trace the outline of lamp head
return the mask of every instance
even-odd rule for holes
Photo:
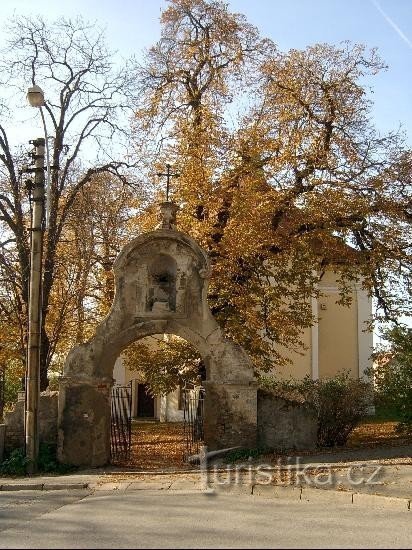
[[[29,103],[32,107],[41,107],[45,105],[44,92],[39,86],[35,85],[27,89],[28,90],[27,95],[27,99]]]

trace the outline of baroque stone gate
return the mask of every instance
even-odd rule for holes
[[[75,465],[102,466],[110,461],[110,389],[113,383],[113,369],[117,356],[131,343],[149,335],[168,333],[183,337],[198,350],[206,367],[205,443],[211,450],[234,446],[255,447],[257,435],[257,394],[250,359],[240,346],[225,338],[208,306],[207,299],[210,264],[206,254],[191,237],[175,229],[174,218],[176,207],[173,203],[162,203],[162,223],[158,230],[141,235],[123,248],[114,265],[115,283],[115,297],[109,314],[98,327],[94,336],[87,342],[72,349],[66,360],[59,393],[58,450],[59,461]]]

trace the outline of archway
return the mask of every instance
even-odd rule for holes
[[[119,255],[114,265],[115,283],[115,297],[109,314],[98,327],[93,338],[71,350],[66,360],[59,395],[59,459],[63,462],[77,465],[100,466],[108,463],[110,456],[110,391],[113,381],[113,369],[115,361],[125,347],[141,338],[155,334],[174,334],[186,340],[199,351],[206,367],[207,376],[206,387],[208,398],[205,408],[205,441],[210,450],[237,446],[252,447],[256,445],[257,429],[257,394],[250,359],[240,346],[225,338],[207,305],[207,291],[210,269],[208,257],[193,239],[164,222],[162,228],[140,236],[127,245]]]
[[[206,375],[201,356],[187,341],[175,336],[159,334],[141,339],[127,347],[116,361],[114,373],[114,384],[112,391],[111,462],[123,468],[142,469],[146,471],[156,469],[188,469],[187,461],[188,457],[199,452],[199,447],[203,441],[203,420],[204,403],[207,398],[203,385]]]

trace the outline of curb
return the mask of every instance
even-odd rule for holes
[[[201,480],[194,482],[182,480],[160,482],[156,481],[150,482],[132,482],[124,481],[101,483],[97,485],[90,484],[89,488],[99,491],[149,491],[173,493],[212,493],[216,495],[247,495],[274,500],[285,499],[306,502],[320,501],[328,505],[340,504],[351,505],[360,505],[369,507],[376,506],[394,506],[405,511],[412,511],[412,501],[408,498],[365,493],[356,493],[351,491],[328,489],[319,489],[314,487],[261,484],[254,484],[242,483],[238,484],[216,483],[209,483],[206,487],[202,486]]]
[[[339,470],[343,470],[355,467],[363,467],[380,465],[383,467],[394,466],[412,466],[412,462],[396,463],[392,464],[382,463],[378,460],[342,462],[313,462],[294,464],[264,465],[264,468],[258,465],[240,464],[231,464],[215,466],[206,468],[208,472],[224,473],[234,471],[260,472],[264,471],[273,472],[296,471],[304,470],[308,471],[326,468],[333,468]],[[202,473],[198,466],[197,468],[180,470],[179,469],[171,470],[137,470],[139,469],[104,471],[98,475],[101,477],[121,475],[125,477],[136,475],[163,476],[174,475],[197,474]]]
[[[356,493],[348,491],[329,490],[304,487],[300,487],[276,485],[223,485],[212,486],[208,489],[218,494],[246,494],[267,499],[274,500],[283,499],[306,502],[322,502],[328,505],[360,505],[369,507],[378,506],[388,506],[395,507],[401,510],[408,511],[412,510],[412,502],[409,498],[387,496],[378,494]]]
[[[412,501],[408,498],[365,493],[356,493],[349,491],[342,491],[327,489],[320,489],[308,487],[297,487],[277,485],[252,485],[250,494],[264,498],[271,499],[276,499],[283,498],[308,502],[313,501],[319,501],[330,504],[363,505],[369,507],[376,505],[381,506],[393,506],[406,511],[412,511]],[[230,487],[226,487],[220,492],[231,493],[235,493],[238,491],[230,490]]]
[[[89,483],[18,483],[14,484],[10,483],[11,484],[4,484],[0,485],[0,491],[31,491],[29,490],[37,491],[60,490],[66,490],[85,489],[89,488]]]
[[[42,491],[73,490],[112,491],[117,490],[124,491],[131,490],[179,493],[188,491],[197,493],[208,492],[223,495],[248,495],[272,500],[285,499],[306,502],[319,501],[329,504],[361,505],[369,507],[376,506],[394,506],[401,510],[412,511],[412,500],[408,498],[366,493],[358,493],[350,491],[339,491],[331,489],[323,489],[301,486],[274,485],[268,484],[210,484],[207,489],[200,487],[200,483],[192,482],[188,480],[176,480],[172,482],[146,482],[142,481],[135,482],[128,481],[116,482],[103,482],[98,485],[94,482],[62,483],[45,482],[41,483],[4,483],[0,485],[0,491]]]

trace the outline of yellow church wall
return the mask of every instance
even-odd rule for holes
[[[291,377],[295,378],[302,379],[307,375],[311,375],[311,329],[306,329],[302,335],[302,341],[304,344],[306,349],[302,350],[302,354],[282,348],[280,352],[284,356],[291,360],[291,363],[276,367],[274,374],[278,377],[283,379],[287,379]]]
[[[319,355],[318,365],[319,377],[329,377],[343,371],[349,371],[353,377],[358,377],[358,330],[357,307],[357,299],[356,292],[353,293],[353,299],[350,306],[343,306],[336,303],[339,298],[338,293],[333,289],[325,289],[324,295],[319,298],[318,305],[318,315],[319,319],[318,324],[318,357]]]
[[[313,312],[319,321],[311,328],[305,330],[302,334],[302,339],[306,347],[301,354],[281,348],[281,353],[292,360],[291,364],[276,368],[274,374],[283,379],[294,378],[301,379],[308,374],[314,378],[331,377],[342,371],[347,371],[354,377],[358,377],[360,371],[370,363],[367,357],[371,350],[371,335],[364,334],[359,332],[358,319],[359,312],[358,303],[358,291],[363,296],[364,292],[353,288],[351,305],[347,306],[341,305],[336,303],[339,298],[336,275],[330,271],[324,274],[320,283],[321,295],[318,300],[314,299],[312,303]],[[362,306],[362,315],[367,317],[371,312],[371,305],[366,297],[366,301]],[[363,356],[361,370],[359,366],[360,354]],[[360,352],[360,347],[365,348],[364,352]]]

